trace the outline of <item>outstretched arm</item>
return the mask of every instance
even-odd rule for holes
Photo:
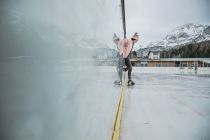
[[[120,40],[118,36],[117,37],[116,33],[114,33],[113,38],[113,42],[117,45],[119,40]]]
[[[137,32],[135,32],[131,39],[132,39],[133,43],[133,44],[137,42],[139,40],[139,36]]]

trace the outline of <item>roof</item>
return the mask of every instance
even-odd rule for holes
[[[210,64],[210,59],[204,59],[203,62]]]
[[[135,59],[131,59],[131,61],[199,61],[204,62],[210,64],[210,58],[168,58],[154,59],[147,59],[141,58],[137,58]]]
[[[152,52],[159,52],[160,54],[160,51],[155,50],[157,51],[153,51],[149,50],[148,55]]]

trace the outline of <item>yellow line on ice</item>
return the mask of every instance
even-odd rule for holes
[[[119,140],[120,130],[121,121],[122,115],[123,104],[125,91],[125,83],[126,82],[122,83],[122,86],[120,92],[120,98],[118,106],[115,120],[114,125],[114,129],[112,135],[112,139],[110,140]]]

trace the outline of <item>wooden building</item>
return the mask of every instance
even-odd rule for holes
[[[137,58],[133,58],[132,57],[131,62],[133,66],[142,67],[186,67],[190,68],[197,67],[210,67],[210,59],[208,58],[172,58],[156,59],[145,59]]]
[[[148,56],[149,59],[160,59],[160,51],[149,51]]]

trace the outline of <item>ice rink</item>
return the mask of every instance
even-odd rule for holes
[[[92,67],[64,64],[31,64],[13,61],[8,63],[2,63],[0,71],[1,81],[0,108],[1,106],[1,139],[4,140],[96,140],[110,140],[112,135],[114,122],[119,99],[120,87],[112,84],[117,78],[116,72],[114,67]],[[144,140],[209,140],[210,136],[209,132],[210,128],[210,78],[206,75],[200,75],[168,73],[146,73],[135,68],[133,75],[133,79],[137,84],[133,87],[129,87],[125,89],[125,98],[123,108],[120,135],[120,140],[135,140],[137,139]]]
[[[151,74],[134,74],[134,79],[136,83],[135,87],[128,88],[125,95],[125,99],[124,106],[121,131],[120,135],[122,140],[134,140],[138,139],[145,140],[208,140],[210,139],[210,94],[210,78],[203,77],[199,76],[181,75],[175,74],[162,74],[154,73],[156,74],[149,73]]]

